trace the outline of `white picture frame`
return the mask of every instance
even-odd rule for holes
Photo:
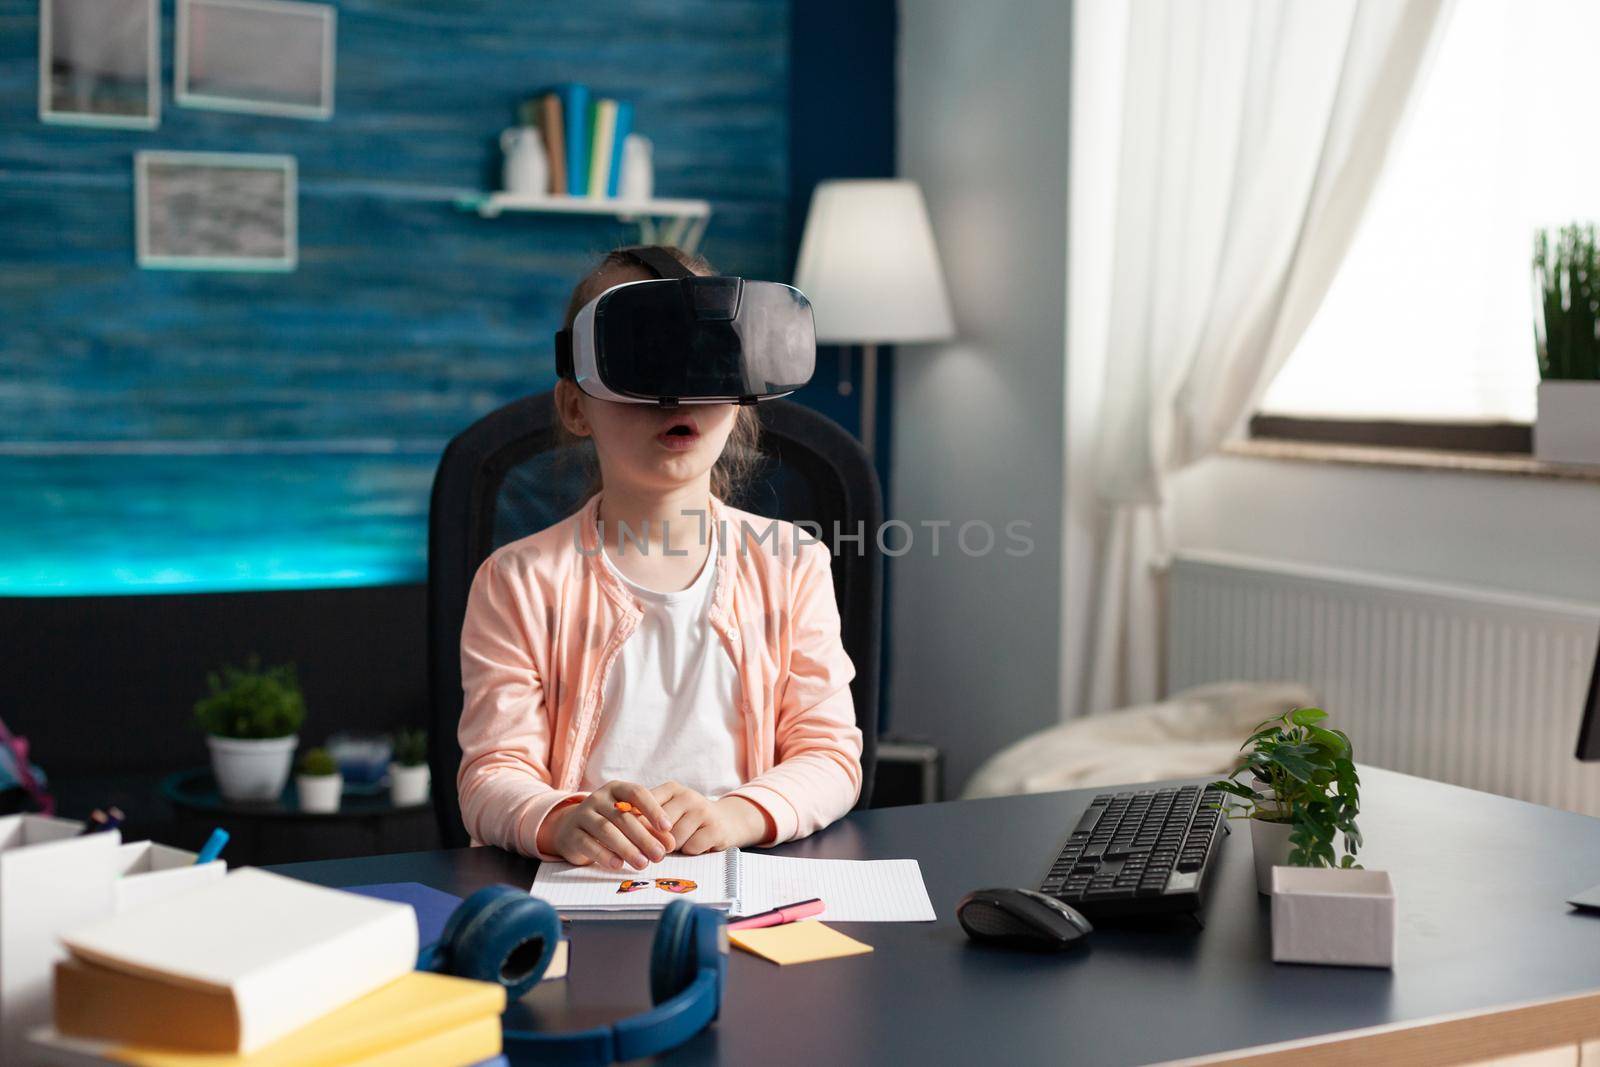
[[[271,154],[158,151],[136,152],[134,164],[136,255],[138,266],[147,269],[277,272],[295,271],[298,262],[297,173],[295,156]]]
[[[298,0],[177,0],[174,54],[174,99],[179,106],[319,120],[331,119],[334,110],[337,11],[332,5]]]
[[[133,129],[154,129],[159,125],[161,100],[160,11],[158,0],[39,0],[38,116],[45,123]]]

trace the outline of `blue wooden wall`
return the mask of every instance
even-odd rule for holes
[[[576,80],[636,102],[636,128],[655,140],[658,194],[711,199],[715,212],[702,251],[726,271],[783,279],[789,274],[789,4],[780,0],[343,0],[338,6],[336,115],[326,123],[178,108],[171,100],[173,0],[163,0],[163,112],[157,131],[120,131],[44,125],[37,120],[37,1],[0,0],[0,472],[0,594],[45,595],[417,581],[424,573],[426,492],[442,442],[488,409],[553,383],[550,337],[574,280],[600,251],[633,238],[631,229],[609,220],[542,216],[482,219],[453,207],[454,197],[496,184],[498,135],[519,100],[547,83]],[[140,148],[292,153],[299,163],[300,267],[288,275],[139,271],[133,261],[132,159]]]

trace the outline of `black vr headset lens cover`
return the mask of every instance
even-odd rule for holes
[[[580,310],[570,330],[556,334],[558,375],[574,380],[585,393],[600,399],[638,403],[750,403],[789,394],[809,381],[815,366],[815,331],[810,303],[800,291],[787,285],[728,276],[696,276],[667,256],[636,257],[649,269],[661,274],[660,260],[680,269],[681,275],[658,280],[627,282],[606,290]]]

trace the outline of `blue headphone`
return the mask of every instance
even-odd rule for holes
[[[728,947],[722,912],[684,900],[674,900],[664,909],[656,929],[650,961],[650,987],[654,1007],[645,1013],[591,1030],[553,1034],[519,1030],[504,1030],[504,1052],[511,1062],[601,1065],[658,1055],[687,1041],[717,1018],[725,978]],[[417,968],[505,986],[509,1002],[521,997],[539,981],[553,958],[561,933],[560,918],[550,904],[510,885],[494,885],[475,892],[451,914],[437,942],[421,950]]]

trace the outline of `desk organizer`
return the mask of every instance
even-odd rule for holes
[[[1396,948],[1396,899],[1390,875],[1384,871],[1276,866],[1272,870],[1272,956],[1274,961],[1348,966],[1393,967]]]
[[[50,1021],[52,969],[55,961],[64,955],[57,938],[61,933],[111,914],[114,906],[113,881],[120,835],[116,829],[81,836],[82,822],[35,815],[0,816],[0,1063],[23,1063],[23,1034]]]
[[[197,853],[145,841],[121,845],[116,854],[115,909],[119,913],[133,907],[218,880],[226,873],[227,864],[219,859],[203,865],[196,865]]]

